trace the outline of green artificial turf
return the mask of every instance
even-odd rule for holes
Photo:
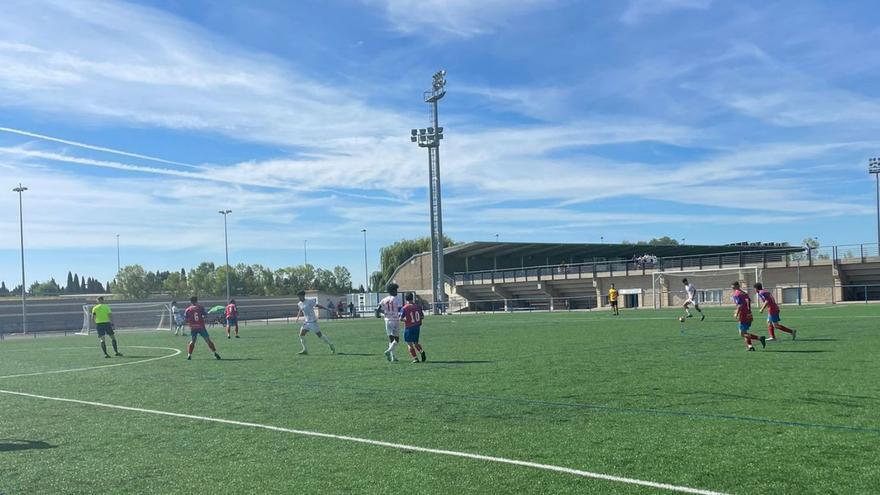
[[[880,305],[783,308],[783,322],[800,330],[796,343],[786,334],[763,350],[747,353],[728,309],[709,308],[707,321],[688,320],[682,327],[673,311],[629,310],[614,318],[608,312],[532,313],[428,317],[421,334],[429,362],[411,365],[404,346],[398,348],[399,363],[388,363],[382,355],[387,343],[380,319],[321,322],[340,353],[332,356],[324,344],[309,334],[310,356],[300,356],[296,327],[253,324],[241,328],[242,339],[228,341],[219,329],[212,331],[224,360],[216,361],[201,340],[191,362],[183,354],[149,362],[138,361],[174,353],[157,347],[184,349],[188,339],[163,332],[119,334],[122,358],[102,359],[95,337],[45,337],[0,341],[0,390],[202,416],[540,463],[623,477],[737,494],[876,493],[880,484]],[[249,427],[0,393],[0,494],[245,493],[671,493],[664,490],[537,469]],[[137,364],[64,373],[14,377],[8,375],[128,363]],[[753,332],[767,334],[759,314]]]

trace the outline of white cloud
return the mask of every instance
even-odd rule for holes
[[[508,24],[512,19],[542,8],[547,8],[555,4],[556,0],[478,0],[361,0],[370,5],[377,5],[384,9],[386,16],[396,31],[407,34],[421,34],[429,38],[437,36],[438,31],[448,36],[459,38],[468,38],[488,34]]]
[[[626,24],[631,25],[637,24],[648,17],[664,14],[672,11],[686,9],[707,9],[711,4],[713,0],[630,0],[628,7],[621,16],[621,21]]]

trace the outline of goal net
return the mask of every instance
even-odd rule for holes
[[[156,302],[152,303],[109,303],[112,313],[112,319],[116,330],[173,330],[174,321],[170,304],[166,303]],[[83,322],[82,329],[77,335],[87,335],[96,328],[91,316],[91,312],[94,305],[86,304],[83,308]]]
[[[746,266],[734,268],[723,268],[682,271],[656,271],[652,273],[652,281],[653,303],[655,309],[681,306],[687,298],[682,280],[686,279],[697,288],[697,303],[705,305],[720,305],[731,300],[732,292],[730,286],[733,281],[739,281],[742,285],[743,290],[752,290],[751,286],[756,282],[762,282],[762,269],[756,266]]]

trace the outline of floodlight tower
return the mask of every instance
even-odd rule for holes
[[[228,305],[231,297],[230,290],[230,269],[228,251],[228,238],[227,219],[232,210],[224,209],[226,210],[219,210],[218,213],[223,215],[224,219],[224,235],[225,257],[226,265],[225,269],[226,281],[226,302]]]
[[[877,201],[877,233],[878,249],[880,249],[880,158],[874,158],[869,159],[869,174],[873,174],[875,177]]]
[[[446,298],[444,283],[444,241],[442,229],[442,215],[439,146],[443,136],[443,128],[439,126],[438,113],[438,102],[445,96],[446,70],[441,70],[433,75],[432,89],[424,93],[424,101],[431,105],[432,119],[431,127],[411,130],[411,141],[428,150],[429,178],[429,197],[431,232],[432,273],[432,282],[433,314],[442,314]]]
[[[27,306],[25,274],[24,242],[23,239],[23,210],[22,193],[29,189],[20,184],[12,191],[18,193],[19,197],[20,236],[21,254],[21,294],[22,316],[22,333],[27,334]]]

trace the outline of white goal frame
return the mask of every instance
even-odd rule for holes
[[[663,294],[658,294],[659,278],[663,276],[672,277],[677,279],[693,277],[722,276],[728,273],[733,273],[738,274],[742,272],[754,273],[754,280],[757,282],[762,282],[762,275],[763,269],[755,265],[749,265],[751,266],[719,268],[709,268],[689,270],[661,271],[654,271],[651,273],[652,277],[652,298],[653,306],[655,310],[662,308],[659,297]],[[707,290],[704,288],[698,288],[698,290]],[[718,288],[708,288],[711,289],[720,289]]]
[[[114,313],[114,325],[116,329],[127,330],[161,330],[174,331],[174,317],[171,313],[171,303],[159,302],[127,303],[110,303],[109,305]],[[91,311],[95,304],[83,304],[83,322],[82,329],[75,335],[89,335],[92,325]],[[145,323],[130,324],[124,320],[136,315],[135,319],[143,319]],[[149,323],[158,319],[158,324]]]

